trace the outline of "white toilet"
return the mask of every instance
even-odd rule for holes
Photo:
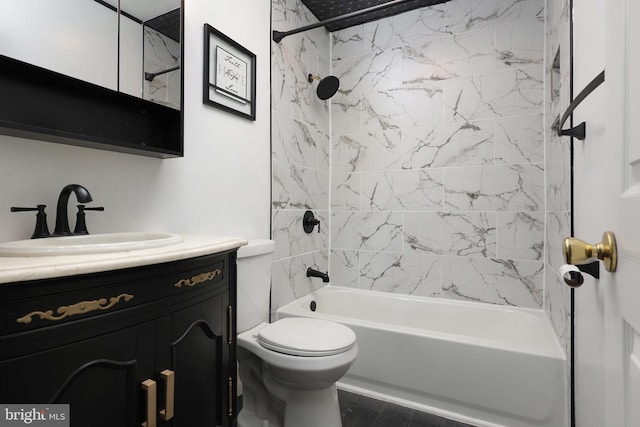
[[[270,240],[256,240],[239,249],[237,263],[237,315],[239,376],[242,383],[243,395],[243,407],[238,416],[238,427],[341,427],[341,420],[335,383],[345,374],[356,358],[358,350],[354,332],[346,326],[334,322],[305,318],[287,318],[268,324],[272,257],[275,243]]]

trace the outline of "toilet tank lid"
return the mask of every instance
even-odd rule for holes
[[[263,239],[248,239],[248,244],[239,248],[238,253],[238,258],[242,258],[266,254],[273,252],[275,247],[275,244],[273,240]]]

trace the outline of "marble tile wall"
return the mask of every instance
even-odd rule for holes
[[[545,222],[550,218],[544,207],[553,192],[560,199],[565,192],[562,181],[555,190],[545,191],[545,95],[545,0],[452,0],[446,3],[413,11],[332,33],[332,73],[341,79],[341,87],[331,104],[331,210],[330,260],[332,284],[422,296],[432,296],[535,308],[545,307],[545,296],[555,301],[556,296],[545,291]]]
[[[567,355],[570,350],[570,288],[565,285],[558,272],[563,260],[561,244],[563,237],[571,236],[571,207],[570,166],[569,137],[559,137],[550,129],[556,117],[564,113],[570,102],[569,83],[570,58],[569,33],[569,11],[568,0],[547,0],[547,40],[545,48],[545,76],[547,83],[545,91],[545,141],[546,159],[545,163],[546,181],[546,248],[545,271],[545,310]]]
[[[153,73],[163,71],[180,65],[180,44],[174,40],[159,32],[149,27],[145,26],[143,30],[144,68],[144,72]],[[143,98],[149,100],[178,109],[180,108],[181,96],[180,92],[181,84],[181,70],[176,70],[157,76],[151,81],[143,80]]]
[[[329,225],[329,183],[330,179],[329,102],[318,100],[315,91],[317,83],[310,84],[307,80],[308,74],[328,76],[330,67],[330,41],[328,32],[322,28],[287,37],[279,43],[272,42],[272,233],[276,246],[272,274],[272,290],[271,311],[275,312],[280,307],[324,285],[319,279],[306,278],[306,267],[312,267],[322,271],[328,271]],[[285,31],[318,21],[299,0],[272,0],[272,26],[274,30]],[[302,222],[303,214],[308,209],[312,210],[320,220],[320,229],[308,234],[303,231]]]

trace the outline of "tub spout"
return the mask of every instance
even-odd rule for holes
[[[329,282],[329,277],[327,273],[323,273],[310,267],[308,267],[306,273],[307,277],[317,277],[322,279],[322,281],[326,283]]]

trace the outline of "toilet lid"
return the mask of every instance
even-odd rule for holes
[[[302,318],[285,318],[265,326],[258,333],[258,341],[264,347],[281,353],[298,356],[316,357],[334,355],[347,351],[354,346],[356,338],[355,333],[346,326],[333,322],[318,319]]]

